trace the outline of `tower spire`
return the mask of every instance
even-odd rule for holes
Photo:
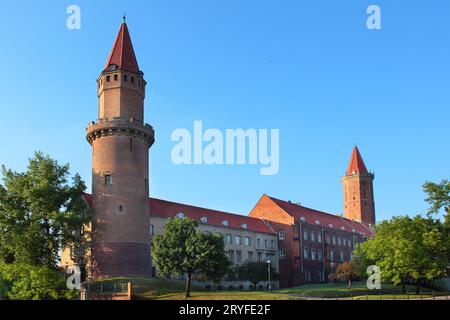
[[[368,172],[362,157],[356,144],[353,150],[349,165],[347,171],[347,175],[360,174],[367,174]]]
[[[104,72],[112,66],[116,66],[116,70],[122,70],[135,73],[139,73],[139,68],[130,36],[126,22],[126,15],[123,16],[123,23],[122,23],[115,41],[106,63],[104,68]]]

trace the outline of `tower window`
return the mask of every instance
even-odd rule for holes
[[[134,84],[134,82],[135,78],[133,77],[131,77],[131,83]]]
[[[124,75],[124,80],[126,83],[128,79],[127,75]]]
[[[108,76],[110,75],[106,76],[106,82],[110,82],[110,76]]]
[[[118,76],[116,73],[114,76],[114,81],[117,81],[118,80]]]
[[[104,177],[104,184],[107,185],[112,185],[112,176],[110,174],[106,174]]]
[[[119,212],[122,213],[123,211],[123,206],[119,206]]]

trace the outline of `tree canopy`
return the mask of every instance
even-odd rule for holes
[[[59,252],[64,246],[81,242],[81,228],[89,219],[89,211],[82,198],[83,193],[86,188],[78,173],[72,179],[72,183],[69,183],[69,165],[60,165],[48,156],[44,156],[41,152],[36,152],[34,158],[30,159],[26,172],[17,173],[2,166],[3,184],[0,184],[0,261],[8,263],[21,263],[33,265],[41,265],[56,268],[59,258]]]
[[[227,272],[230,264],[228,259],[225,254],[223,237],[218,235],[204,233],[197,229],[198,223],[188,218],[174,218],[168,220],[165,225],[163,233],[154,237],[152,251],[153,258],[159,272],[163,275],[168,277],[173,276],[186,275],[186,297],[190,297],[190,289],[192,277],[194,274],[199,278],[215,282],[220,281]]]

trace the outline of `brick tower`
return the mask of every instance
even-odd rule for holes
[[[375,225],[375,208],[373,186],[374,174],[369,172],[366,167],[359,151],[355,145],[346,175],[342,178],[342,182],[344,190],[344,217],[358,221],[368,225]]]
[[[121,276],[151,276],[150,238],[149,225],[149,149],[154,142],[154,129],[149,125],[144,123],[144,105],[146,82],[139,68],[126,23],[125,17],[104,69],[98,79],[99,114],[97,122],[91,122],[87,128],[87,140],[92,146],[92,192],[93,196],[92,211],[92,241],[91,274],[94,279]]]

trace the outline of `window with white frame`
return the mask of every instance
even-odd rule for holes
[[[279,240],[285,240],[285,230],[280,230],[279,233]]]
[[[318,249],[317,256],[318,256],[318,260],[321,261],[323,260],[323,254],[321,249]]]
[[[311,241],[315,241],[315,232],[313,231],[311,231],[311,233],[310,237]]]
[[[311,251],[311,260],[314,261],[316,260],[316,253],[315,248],[312,248]]]
[[[304,247],[303,254],[304,252],[304,259],[307,260],[309,259],[309,249],[308,247]]]
[[[320,231],[317,233],[317,239],[319,243],[322,243],[322,235]]]
[[[242,237],[238,235],[236,235],[235,238],[235,244],[237,245],[241,245],[242,243]]]
[[[279,255],[280,255],[280,259],[285,259],[286,255],[286,249],[282,248],[281,250],[280,248]]]
[[[304,235],[304,240],[308,240],[308,231],[306,230],[305,229],[303,233]]]
[[[225,237],[225,243],[228,244],[232,244],[232,238],[231,234],[226,234]]]
[[[340,262],[344,262],[344,252],[342,251],[340,251]]]
[[[251,238],[249,237],[245,237],[244,242],[245,245],[247,246],[251,246]]]

